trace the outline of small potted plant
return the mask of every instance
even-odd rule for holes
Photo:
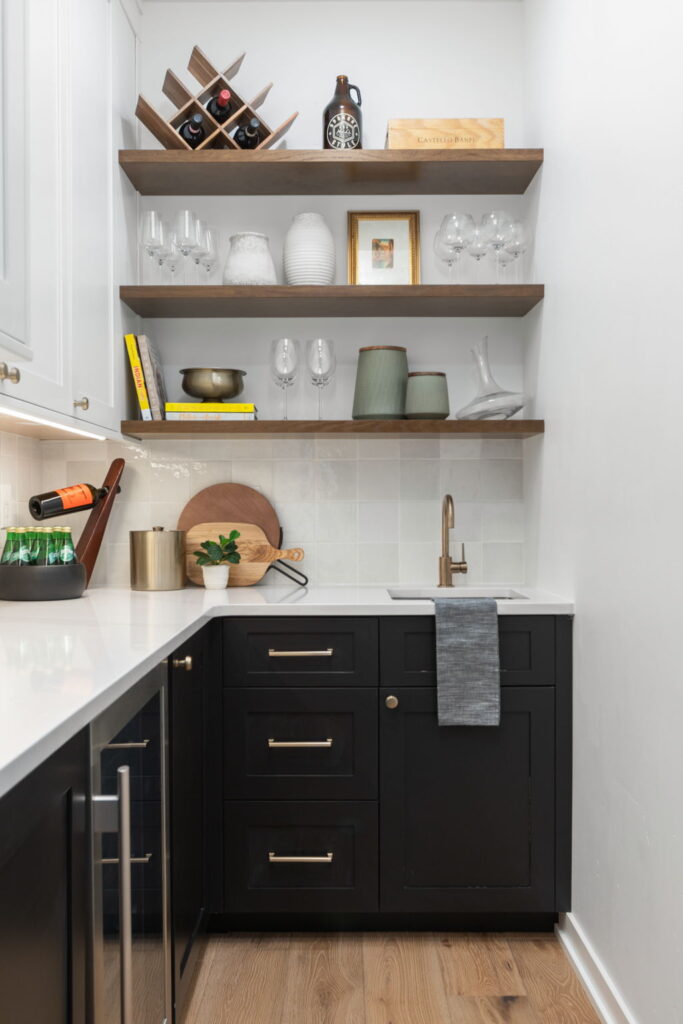
[[[218,541],[208,540],[200,544],[201,549],[194,552],[197,564],[201,566],[205,589],[224,589],[228,582],[230,564],[239,564],[241,557],[238,551],[236,542],[240,535],[239,531],[233,530],[228,537],[220,535]]]

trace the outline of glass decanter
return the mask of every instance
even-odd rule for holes
[[[458,420],[507,419],[522,409],[529,397],[520,392],[513,392],[502,389],[493,378],[490,369],[488,353],[488,337],[483,337],[471,351],[475,363],[479,384],[478,390],[473,400],[455,414]]]

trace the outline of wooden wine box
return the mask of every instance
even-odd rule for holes
[[[495,149],[504,148],[504,118],[483,118],[481,119],[392,119],[388,121],[385,149],[476,149],[480,148]]]

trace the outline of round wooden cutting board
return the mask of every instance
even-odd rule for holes
[[[186,505],[180,514],[177,529],[189,531],[199,523],[251,523],[261,528],[272,547],[278,548],[282,542],[282,529],[275,510],[266,497],[251,487],[237,483],[225,483],[210,486],[197,493]]]

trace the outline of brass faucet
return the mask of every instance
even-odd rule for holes
[[[467,573],[468,567],[465,557],[464,542],[461,546],[461,561],[455,562],[451,559],[449,545],[449,530],[454,527],[454,506],[453,499],[450,494],[446,494],[443,499],[442,514],[442,553],[439,559],[439,587],[453,587],[452,574],[457,573]]]

